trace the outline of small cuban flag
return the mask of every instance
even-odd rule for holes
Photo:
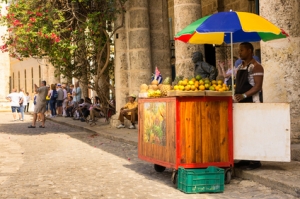
[[[154,79],[158,81],[159,84],[161,84],[163,79],[160,72],[156,66],[155,73],[152,77],[152,82]]]

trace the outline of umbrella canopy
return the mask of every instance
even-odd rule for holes
[[[248,42],[267,41],[276,39],[285,38],[288,36],[284,31],[273,24],[264,18],[258,15],[252,13],[244,12],[221,12],[208,16],[202,18],[192,23],[185,28],[183,30],[176,34],[175,39],[182,41],[186,43],[197,44],[221,44],[224,42],[228,44],[231,43]],[[232,32],[232,38],[230,37]]]

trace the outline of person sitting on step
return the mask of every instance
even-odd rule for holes
[[[123,107],[120,110],[119,119],[121,123],[121,124],[117,126],[118,130],[120,128],[125,128],[124,121],[124,117],[131,121],[131,125],[130,125],[129,129],[135,129],[135,121],[137,121],[138,117],[138,103],[134,100],[136,99],[136,95],[132,94],[128,97],[129,102]]]

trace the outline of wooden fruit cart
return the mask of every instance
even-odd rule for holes
[[[175,184],[177,176],[177,171],[179,167],[188,168],[205,168],[209,166],[213,166],[225,168],[225,177],[226,183],[230,182],[233,164],[233,134],[232,111],[232,101],[231,92],[205,92],[173,91],[168,93],[169,97],[153,98],[140,98],[138,101],[139,118],[138,143],[138,157],[143,160],[153,163],[154,167],[157,172],[162,172],[167,168],[173,169],[172,180]]]

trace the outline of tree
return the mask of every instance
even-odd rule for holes
[[[27,57],[40,58],[47,58],[57,70],[61,74],[68,78],[76,77],[82,85],[95,91],[102,101],[107,104],[110,89],[114,92],[114,84],[111,83],[112,75],[113,63],[110,56],[110,47],[112,43],[112,37],[116,31],[124,25],[124,4],[126,0],[27,0],[11,0],[10,5],[7,9],[7,15],[1,17],[1,25],[7,25],[8,34],[2,37],[4,44],[1,48],[2,51],[9,52],[9,55],[20,60]],[[122,18],[122,24],[118,27],[114,28],[112,22],[117,16]],[[87,96],[87,92],[83,93]]]

